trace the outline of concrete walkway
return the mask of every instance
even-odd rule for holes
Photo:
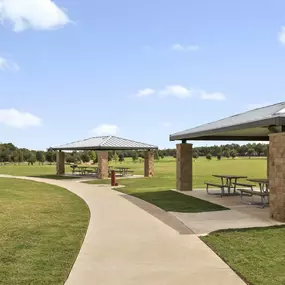
[[[120,284],[127,285],[144,285],[148,284],[167,285],[179,284],[212,285],[246,285],[226,264],[195,235],[181,235],[175,230],[124,198],[117,192],[108,187],[84,184],[73,181],[64,180],[60,181],[36,178],[23,178],[57,185],[66,188],[84,199],[90,208],[91,214],[90,224],[83,245],[68,279],[65,285],[116,285]]]

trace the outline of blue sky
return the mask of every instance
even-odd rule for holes
[[[271,1],[181,0],[120,0],[89,1],[83,0],[58,0],[54,2],[47,0],[0,0],[0,17],[2,24],[0,28],[0,141],[13,143],[21,147],[40,149],[102,134],[112,134],[165,147],[175,147],[168,139],[169,134],[259,106],[284,101],[285,89],[285,15],[285,2],[280,0]]]

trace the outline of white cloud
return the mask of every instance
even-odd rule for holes
[[[207,92],[203,90],[197,89],[190,89],[181,85],[168,85],[170,86],[166,86],[163,90],[157,91],[157,94],[161,96],[162,97],[170,96],[175,97],[182,99],[188,98],[191,97],[199,98],[203,100],[210,100],[221,101],[226,100],[226,97],[223,93],[219,92]],[[139,91],[136,95],[138,97],[148,96],[154,93],[156,93],[153,89],[144,89]]]
[[[156,92],[152,89],[148,88],[141,90],[139,90],[135,96],[138,97],[146,97],[151,95],[155,93]]]
[[[180,44],[174,44],[171,48],[173,51],[186,52],[196,51],[200,49],[201,48],[197,45],[192,45],[184,46]]]
[[[0,0],[0,20],[2,23],[7,22],[11,22],[14,28],[14,31],[19,32],[29,28],[37,30],[45,30],[54,29],[65,25],[71,22],[70,21],[65,11],[58,7],[53,1],[49,0]]]
[[[20,128],[25,128],[29,127],[40,126],[42,122],[40,118],[36,117],[36,116],[26,112],[22,112],[15,109],[0,109],[0,124],[3,124],[11,127]]]
[[[281,30],[278,35],[280,43],[281,42],[284,46],[285,44],[285,26],[284,26],[280,28],[282,29]]]
[[[190,97],[192,96],[191,92],[192,94],[191,90],[188,89],[180,85],[170,85],[172,86],[167,86],[164,90],[160,91],[159,94],[165,96],[172,96],[180,98],[185,98]]]
[[[202,100],[211,100],[222,101],[226,99],[225,95],[222,93],[218,92],[208,93],[204,91],[198,91],[200,92],[200,96]]]
[[[117,134],[119,130],[118,126],[114,125],[106,124],[102,124],[91,130],[91,132],[92,134],[98,136],[111,135],[115,135]]]
[[[13,71],[19,71],[20,68],[19,67],[17,64],[5,58],[0,56],[0,70],[2,71],[6,70]]]

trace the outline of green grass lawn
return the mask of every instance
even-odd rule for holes
[[[201,238],[205,242],[223,259],[250,284],[255,285],[285,285],[285,227],[270,227],[268,228],[262,228],[238,230],[232,230],[216,232]]]
[[[64,284],[65,281],[77,256],[84,238],[89,221],[89,210],[85,202],[75,195],[65,189],[47,184],[17,179],[0,178],[0,284],[11,285],[21,284],[22,285],[51,285]]]
[[[266,177],[266,158],[252,158],[250,159],[246,158],[226,159],[219,161],[215,158],[209,161],[202,157],[193,162],[193,184],[195,188],[204,188],[204,181],[218,181],[211,176],[214,174],[230,174],[245,175],[252,178]],[[25,164],[20,165],[8,164],[9,165],[0,166],[0,174],[6,174],[22,176],[27,176],[57,178],[55,175],[56,172],[55,165],[40,165],[36,164],[32,166]],[[175,168],[176,162],[174,158],[170,157],[165,157],[165,158],[155,162],[155,175],[159,180],[160,186],[168,188],[175,188],[175,178],[176,172]],[[117,163],[111,162],[110,165],[128,167],[135,171],[135,174],[143,174],[144,164],[139,162],[133,163],[130,159],[126,159],[126,161],[122,163]],[[66,173],[71,172],[70,166],[66,165]]]
[[[223,210],[226,208],[223,207],[176,192],[170,191],[170,189],[175,189],[176,182],[175,159],[171,158],[166,158],[155,163],[155,176],[152,178],[130,179],[120,179],[119,183],[126,186],[126,188],[120,188],[119,191],[129,194],[147,201],[167,211],[186,212],[199,212]],[[226,159],[219,161],[215,159],[208,161],[204,158],[200,158],[193,162],[194,167],[193,176],[193,183],[195,188],[205,188],[204,182],[209,181],[218,181],[211,176],[214,174],[229,174],[246,175],[250,177],[264,177],[266,173],[266,159]],[[124,163],[124,166],[132,168],[138,174],[143,174],[143,163],[133,163],[129,161]],[[87,183],[93,183],[97,184],[104,183],[109,183],[108,179],[104,181],[95,180]]]

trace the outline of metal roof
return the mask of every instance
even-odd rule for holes
[[[245,140],[254,141],[265,141],[269,140],[268,135],[271,133],[284,131],[285,121],[285,101],[280,103],[260,108],[259,108],[235,115],[230,117],[206,124],[190,129],[170,135],[170,141],[179,140],[224,140],[241,141]]]
[[[102,136],[98,137],[95,137],[79,141],[74,142],[59,146],[55,147],[51,147],[52,150],[139,150],[154,149],[158,149],[158,147],[153,145],[143,143],[135,141],[114,136]]]

